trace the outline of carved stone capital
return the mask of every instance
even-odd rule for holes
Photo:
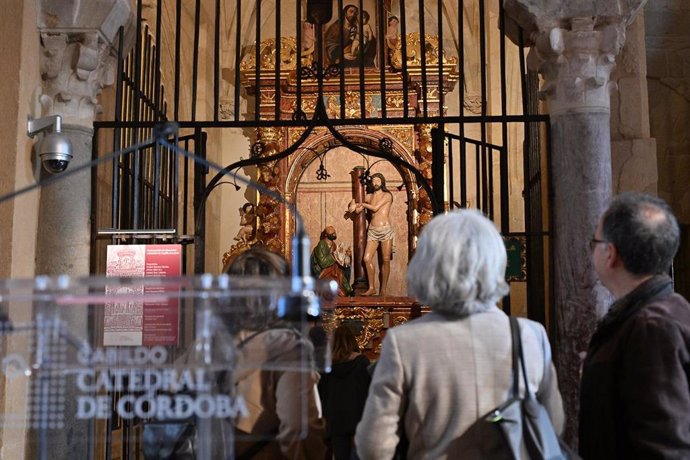
[[[547,100],[550,114],[581,112],[610,112],[610,91],[615,88],[615,83],[610,82],[610,76],[615,64],[616,58],[625,40],[625,27],[623,23],[611,23],[599,28],[595,28],[595,18],[585,17],[570,20],[570,29],[555,27],[543,33],[533,34],[534,45],[529,52],[527,63],[530,68],[539,72],[545,80],[540,92],[540,97]]]
[[[128,0],[98,0],[87,2],[75,0],[40,0],[38,11],[38,28],[41,33],[41,45],[40,64],[42,83],[38,101],[43,116],[57,114],[62,115],[65,124],[78,125],[91,128],[96,114],[100,111],[98,97],[102,89],[114,83],[116,68],[116,53],[113,48],[119,28],[123,27],[126,34],[124,55],[131,44],[134,19]]]
[[[110,53],[110,47],[93,32],[76,34],[43,32],[41,36],[41,52],[40,63],[42,82],[41,93],[39,97],[43,115],[61,114],[65,123],[87,126],[92,124],[96,114],[100,112],[98,97],[103,87],[114,84],[116,60]]]
[[[626,28],[643,8],[647,0],[572,0],[564,1],[542,0],[503,0],[503,6],[506,13],[506,31],[508,35],[515,43],[519,43],[521,29],[523,43],[528,46],[532,45],[532,35],[536,32],[547,32],[556,27],[568,29],[573,18],[595,18],[598,25],[602,26],[608,24],[623,24]]]

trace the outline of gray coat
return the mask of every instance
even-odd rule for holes
[[[478,418],[508,399],[512,379],[511,335],[508,317],[495,306],[487,311],[458,319],[452,319],[433,312],[421,318],[388,331],[384,341],[380,359],[375,370],[362,421],[358,425],[355,442],[361,460],[392,458],[399,439],[397,431],[401,418],[409,442],[408,459],[426,458],[441,459],[463,457],[453,444]],[[556,375],[551,359],[551,349],[543,326],[530,320],[520,319],[521,334],[530,388],[546,408],[558,433],[562,431],[564,420],[561,396],[558,390]]]

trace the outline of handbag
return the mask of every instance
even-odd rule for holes
[[[145,460],[197,460],[198,431],[195,417],[182,420],[154,420],[143,423],[142,448]],[[241,455],[237,456],[235,460],[249,460],[256,456],[269,442],[262,440],[253,444]],[[238,343],[237,350],[241,349],[251,340],[265,331],[261,330],[253,333]],[[218,386],[222,387],[222,382],[227,375],[226,371],[222,371],[217,378]]]
[[[163,422],[156,421],[145,423],[143,429],[142,447],[145,460],[196,460],[196,454],[197,434],[196,427],[193,421],[182,421],[177,423],[171,422]]]
[[[516,318],[510,317],[511,336],[512,340],[513,382],[511,391],[512,395],[511,399],[494,410],[487,416],[486,420],[494,425],[501,433],[514,459],[521,459],[523,445],[531,460],[554,460],[567,459],[568,455],[562,452],[559,441],[546,410],[531,392],[529,388],[520,332],[520,327]],[[518,362],[522,370],[525,392],[523,397],[519,397],[519,371]]]
[[[502,459],[518,460],[526,457],[532,460],[563,460],[579,458],[559,438],[556,434],[547,411],[529,389],[525,363],[520,335],[520,327],[516,318],[510,317],[512,348],[512,371],[513,379],[510,399],[477,420],[470,429],[477,441],[474,447],[477,458],[497,460]],[[519,393],[519,370],[521,366],[526,394],[521,397]]]

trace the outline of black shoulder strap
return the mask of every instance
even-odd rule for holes
[[[530,398],[532,395],[529,387],[525,361],[520,333],[520,326],[517,318],[511,316],[510,318],[513,347],[513,380],[514,396],[517,396],[518,386],[518,373],[517,366],[518,368],[517,360],[519,360],[520,366],[522,369],[523,379],[525,387],[525,398]]]
[[[518,362],[521,351],[520,329],[516,319],[510,315],[509,319],[511,332],[512,356],[512,374],[513,380],[511,392],[513,398],[519,397],[519,366]]]

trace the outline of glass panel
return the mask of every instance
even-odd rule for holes
[[[316,288],[293,292],[290,279],[214,277],[209,275],[198,277],[172,278],[105,278],[71,279],[66,277],[0,281],[0,311],[10,313],[0,324],[2,373],[7,391],[0,423],[4,439],[24,439],[38,458],[49,458],[54,445],[60,446],[67,430],[85,435],[90,449],[106,442],[111,453],[129,450],[138,459],[146,449],[159,452],[174,445],[189,430],[196,433],[197,459],[224,458],[231,454],[235,438],[239,445],[276,438],[279,423],[270,414],[284,409],[274,402],[278,392],[289,388],[288,408],[290,428],[297,438],[308,432],[310,417],[317,413],[316,362],[323,368],[330,367],[327,338],[317,321],[320,314],[320,293],[335,294],[330,283],[318,284]]]

